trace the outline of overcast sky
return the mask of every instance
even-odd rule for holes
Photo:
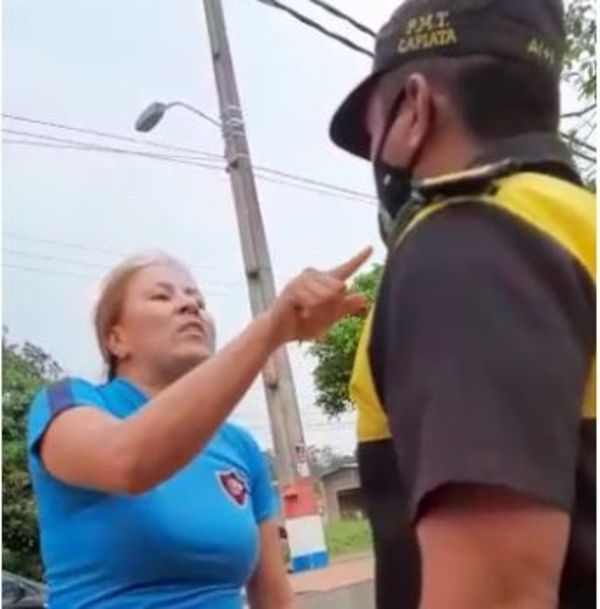
[[[250,316],[237,229],[228,179],[223,171],[123,155],[29,145],[32,133],[120,147],[131,144],[4,118],[4,132],[3,235],[3,320],[13,341],[29,340],[47,350],[71,374],[99,380],[102,368],[89,320],[100,278],[125,255],[149,248],[162,248],[188,264],[205,292],[217,322],[220,345],[244,327]],[[174,108],[148,137],[136,134],[132,126],[138,114],[152,100],[183,100],[218,118],[219,113],[201,0],[3,0],[3,112],[12,115],[140,138],[222,154],[220,130],[182,109]],[[223,0],[234,60],[254,163],[373,194],[370,166],[335,149],[326,136],[331,114],[346,93],[370,70],[370,60],[256,0]],[[375,262],[384,257],[376,227],[376,208],[364,202],[326,196],[259,180],[259,195],[278,287],[305,266],[330,267],[368,244],[376,245]],[[291,347],[292,361],[308,442],[351,453],[354,443],[352,416],[332,425],[315,409],[311,372],[314,364],[301,348]],[[257,382],[236,412],[234,417],[252,430],[263,445],[270,446],[267,414],[261,385]],[[335,0],[335,4],[376,30],[396,6],[398,0]],[[371,48],[371,40],[304,0],[286,0],[289,5]]]
[[[228,179],[224,172],[122,155],[4,143],[3,228],[4,322],[13,341],[32,341],[51,353],[68,373],[98,380],[102,368],[89,320],[98,284],[105,271],[125,254],[148,248],[162,248],[190,264],[216,318],[221,344],[243,328],[250,315],[237,229]],[[183,100],[218,118],[218,106],[201,0],[5,0],[3,4],[3,113],[131,136],[136,115],[152,100]],[[327,138],[330,115],[346,93],[370,68],[369,60],[256,0],[223,0],[252,155],[255,163],[373,194],[370,166],[334,149]],[[277,286],[307,265],[328,268],[369,243],[377,246],[375,261],[382,258],[373,206],[259,180],[258,186]],[[296,346],[291,355],[308,443],[329,444],[346,453],[354,448],[351,416],[332,426],[313,408],[312,361]],[[182,109],[173,109],[153,133],[144,138],[220,154],[222,147],[219,130]],[[264,446],[270,445],[262,385],[256,384],[234,416],[249,427]],[[396,0],[345,0],[336,4],[375,29],[394,9]],[[4,118],[3,129],[123,146],[120,142]],[[303,0],[287,0],[289,4],[370,48],[371,40]],[[5,141],[33,141],[30,135],[4,133]]]

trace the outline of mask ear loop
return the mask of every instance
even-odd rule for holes
[[[380,204],[378,218],[380,232],[384,241],[386,241],[386,235],[398,211],[396,204],[405,198],[405,193],[399,193],[395,192],[398,183],[403,183],[406,178],[410,179],[409,172],[399,167],[394,167],[386,162],[383,158],[384,149],[388,141],[392,129],[398,117],[398,114],[406,96],[404,86],[395,98],[388,111],[382,136],[378,144],[374,160],[375,177],[377,185]],[[403,174],[401,182],[396,179],[399,174]]]
[[[397,119],[398,113],[405,99],[405,91],[403,86],[391,106],[386,118],[384,130],[375,154],[375,161],[380,162],[385,162],[383,158],[383,152],[389,138],[393,126]]]

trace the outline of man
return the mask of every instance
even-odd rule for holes
[[[595,409],[593,388],[595,345],[595,228],[593,196],[583,188],[571,158],[558,137],[561,50],[565,42],[561,0],[406,0],[378,35],[374,72],[346,100],[332,120],[331,137],[341,148],[373,162],[380,205],[380,229],[390,251],[377,301],[365,326],[356,357],[351,393],[358,407],[359,456],[363,489],[375,540],[377,609],[579,609],[595,607]]]

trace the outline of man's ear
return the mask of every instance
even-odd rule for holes
[[[406,86],[405,110],[408,116],[408,124],[406,136],[406,145],[409,151],[411,157],[417,155],[422,146],[425,139],[432,126],[433,118],[433,91],[431,86],[423,75],[418,73],[414,73],[407,79]]]

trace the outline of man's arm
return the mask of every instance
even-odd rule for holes
[[[569,531],[569,516],[564,512],[505,488],[463,484],[449,486],[434,493],[428,500],[428,507],[419,520],[417,530],[422,560],[422,586],[421,609],[546,609],[555,609],[558,604],[558,591]]]
[[[592,281],[566,250],[542,233],[493,207],[475,203],[453,206],[433,215],[410,234],[391,258],[382,283],[370,347],[370,359],[376,385],[389,418],[401,475],[406,484],[423,560],[422,609],[555,608],[573,504],[582,397],[594,346],[594,289]]]

